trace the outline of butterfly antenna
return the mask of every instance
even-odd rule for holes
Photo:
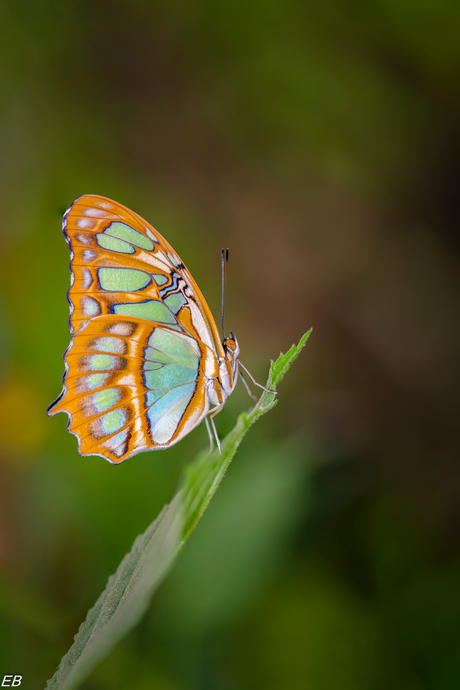
[[[222,329],[223,339],[225,340],[224,320],[225,310],[226,293],[227,275],[227,271],[229,251],[228,248],[226,250],[222,249],[221,254],[222,278],[222,296],[221,309],[222,325]]]

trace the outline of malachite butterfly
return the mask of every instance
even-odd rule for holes
[[[188,270],[168,242],[150,225],[137,214],[115,201],[97,195],[84,195],[77,199],[63,215],[63,233],[69,245],[71,256],[71,286],[69,292],[71,343],[64,354],[65,368],[62,393],[48,408],[48,415],[66,411],[69,418],[67,429],[78,438],[78,449],[81,455],[99,455],[116,464],[142,451],[166,448],[176,443],[205,419],[209,433],[208,414],[218,443],[213,419],[234,389],[239,375],[239,347],[233,332],[221,342],[215,322],[203,296]]]

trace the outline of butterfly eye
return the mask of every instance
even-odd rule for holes
[[[235,337],[232,332],[224,341],[223,343],[225,351],[230,353],[234,355],[238,350],[238,345]]]

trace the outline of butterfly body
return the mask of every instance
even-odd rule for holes
[[[100,455],[113,463],[118,463],[139,452],[152,449],[167,448],[180,440],[210,414],[218,412],[234,389],[238,378],[239,346],[232,333],[221,341],[212,315],[195,281],[175,251],[157,231],[139,216],[117,202],[95,195],[84,195],[75,201],[63,216],[63,233],[70,247],[72,280],[69,292],[71,343],[64,355],[65,363],[64,385],[62,393],[48,409],[48,413],[66,412],[69,417],[68,428],[78,439],[81,455]]]

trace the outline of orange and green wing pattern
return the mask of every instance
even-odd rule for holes
[[[117,202],[96,195],[84,195],[75,201],[64,215],[63,231],[71,252],[71,268],[73,279],[68,295],[71,312],[70,322],[71,332],[75,333],[93,318],[102,314],[127,315],[163,322],[168,325],[177,324],[193,333],[221,356],[224,356],[215,322],[205,300],[192,276],[171,246],[156,230],[137,214]],[[186,304],[188,309],[181,309]]]
[[[139,216],[123,206],[103,197],[85,195],[77,200],[64,215],[63,232],[70,246],[72,281],[68,295],[72,341],[65,355],[64,387],[60,397],[48,408],[48,413],[66,412],[69,417],[68,429],[79,439],[79,451],[82,455],[99,454],[115,464],[140,451],[167,447],[178,441],[202,421],[209,408],[206,395],[206,379],[218,374],[217,358],[222,356],[222,348],[213,318],[195,282],[173,249],[156,230]]]
[[[79,439],[79,452],[83,455],[99,454],[115,464],[140,451],[167,447],[178,441],[200,422],[207,411],[204,376],[201,367],[201,353],[197,341],[184,333],[155,322],[122,316],[114,320],[109,314],[92,320],[76,334],[65,358],[66,362],[65,389],[50,410],[50,415],[64,410],[69,416],[68,429]]]

